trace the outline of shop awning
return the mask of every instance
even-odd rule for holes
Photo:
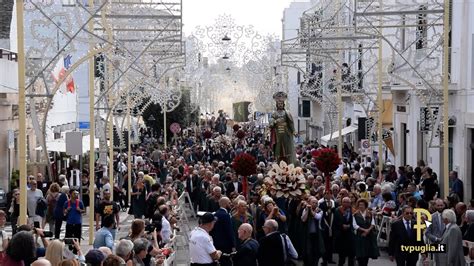
[[[60,138],[62,139],[58,139],[47,141],[46,144],[49,153],[50,152],[66,152],[66,147],[65,138]],[[89,135],[85,135],[87,136],[83,136],[82,142],[83,150],[84,153],[89,152],[90,144],[90,139]],[[95,137],[94,144],[95,149],[99,149],[99,139]],[[43,147],[39,146],[35,150],[41,151]],[[109,141],[106,142],[109,143]]]
[[[321,138],[320,143],[321,144],[325,146],[327,146],[330,141],[339,137],[339,130],[337,130],[331,134],[326,135]],[[358,128],[354,126],[350,126],[348,127],[342,128],[341,132],[342,136],[344,136],[357,130]]]

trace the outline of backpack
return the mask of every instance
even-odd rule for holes
[[[36,208],[35,213],[35,215],[37,215],[41,217],[45,217],[46,211],[48,205],[46,199],[42,197],[38,199]]]
[[[76,210],[79,209],[79,201],[80,203],[79,199],[76,199]],[[67,202],[67,208],[70,208],[71,206],[71,202],[70,198]],[[63,220],[66,221],[67,221],[67,220],[69,213],[63,217]]]
[[[79,199],[76,199],[76,209],[79,209]],[[68,200],[67,203],[67,208],[70,208],[71,206],[71,200]]]

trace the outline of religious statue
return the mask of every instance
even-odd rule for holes
[[[217,117],[216,124],[216,131],[220,133],[218,134],[224,135],[226,133],[227,127],[227,119],[225,117],[223,112],[221,111],[218,118]]]
[[[271,145],[273,149],[275,158],[277,162],[284,160],[287,164],[296,164],[296,159],[294,145],[294,141],[293,137],[295,132],[293,119],[290,113],[285,110],[285,101],[287,98],[287,94],[283,92],[276,92],[273,97],[276,102],[276,110],[272,113],[270,122],[271,134]]]

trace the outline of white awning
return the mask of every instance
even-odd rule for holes
[[[326,135],[321,138],[320,143],[321,144],[325,146],[327,146],[330,141],[338,138],[339,136],[339,130],[337,130],[331,134]],[[344,136],[357,130],[358,128],[354,126],[350,126],[348,127],[342,128],[341,132],[342,136]]]
[[[53,152],[51,151],[58,152],[66,152],[66,148],[65,139],[61,138],[62,139],[57,139],[49,141],[48,140],[46,144],[48,151],[49,152]],[[89,135],[85,135],[87,136],[83,136],[82,142],[83,146],[83,151],[84,153],[89,152],[90,144],[90,139]],[[94,144],[95,149],[99,149],[99,139],[95,137]],[[41,151],[43,147],[39,146],[35,150]]]

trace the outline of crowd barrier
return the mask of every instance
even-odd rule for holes
[[[166,248],[170,248],[173,251],[163,263],[162,265],[165,266],[172,266],[176,257],[177,247],[176,242],[176,238],[177,234],[176,230],[173,230],[173,237],[171,238],[169,243],[165,245]]]
[[[191,230],[189,221],[188,217],[192,216],[192,217],[196,218],[196,214],[193,207],[189,194],[185,191],[180,195],[178,199],[174,210],[176,213],[179,219],[178,223],[179,227],[186,233],[184,235],[187,241],[189,240],[189,234],[188,234]]]
[[[389,240],[391,227],[391,223],[392,223],[394,219],[389,216],[377,215],[375,219],[376,226],[377,232],[377,243],[379,247],[388,247]]]

